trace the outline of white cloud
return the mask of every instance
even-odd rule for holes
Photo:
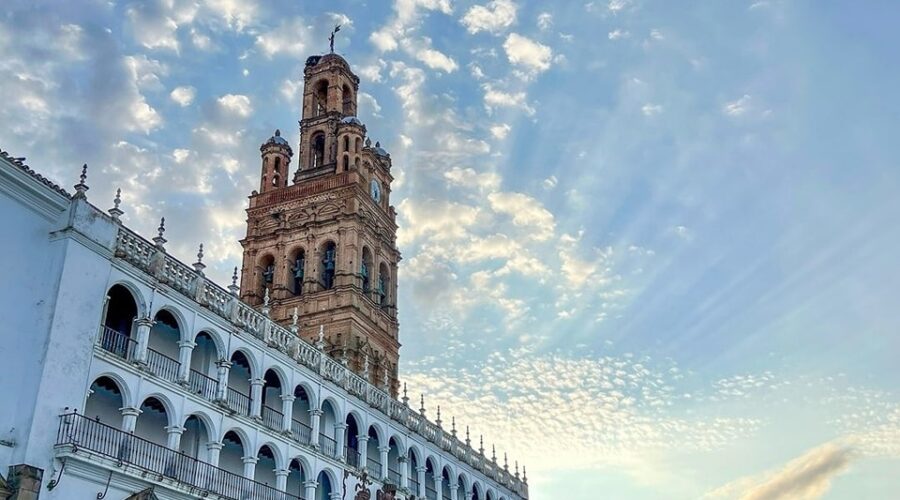
[[[499,123],[501,124],[494,125],[490,127],[490,131],[492,135],[496,138],[501,140],[506,138],[511,129],[510,125],[503,123]]]
[[[510,63],[524,67],[529,70],[535,72],[541,72],[550,68],[550,64],[552,57],[552,48],[515,33],[511,33],[507,38],[503,45]]]
[[[662,112],[663,108],[661,105],[649,103],[647,103],[642,106],[641,111],[645,116],[653,116],[658,114]]]
[[[485,106],[489,111],[496,107],[504,107],[519,108],[525,111],[529,115],[534,115],[535,109],[528,104],[526,100],[526,95],[525,91],[507,93],[496,89],[490,84],[484,84],[482,87],[485,92],[484,97]]]
[[[495,33],[501,32],[515,22],[517,7],[515,3],[510,0],[494,0],[485,5],[476,5],[470,8],[461,20],[462,24],[466,26],[469,33],[475,34],[481,31],[485,31]]]
[[[621,11],[627,7],[631,2],[631,0],[609,0],[607,7],[610,12],[617,13]]]
[[[307,50],[307,41],[310,35],[310,27],[300,18],[295,18],[284,21],[276,28],[268,32],[257,35],[255,42],[255,46],[268,58],[272,58],[276,55],[283,54],[299,58],[305,57]]]
[[[448,15],[452,13],[452,8],[450,0],[402,0],[395,2],[394,7],[396,15],[390,22],[370,35],[369,40],[379,51],[384,52],[395,50],[399,47],[401,42],[407,42],[407,36],[416,30],[421,22],[421,16],[420,11],[438,11]]]
[[[474,189],[485,191],[494,191],[500,188],[501,179],[498,174],[491,172],[479,173],[471,168],[465,168],[455,167],[444,173],[445,179],[452,184]]]
[[[223,19],[226,23],[228,27],[238,32],[242,32],[248,26],[254,23],[258,14],[259,8],[255,0],[204,0],[206,7]]]
[[[537,200],[525,194],[508,192],[494,192],[487,197],[492,209],[496,212],[511,216],[514,225],[525,228],[529,231],[528,236],[537,240],[547,240],[553,235],[555,224],[554,216]]]
[[[551,176],[543,180],[542,184],[544,188],[548,190],[552,189],[556,187],[558,183],[558,179],[555,175],[551,175]]]
[[[629,32],[621,29],[616,29],[608,33],[608,40],[618,40],[629,36]]]
[[[466,234],[467,228],[475,224],[479,217],[480,209],[476,207],[454,202],[431,200],[417,201],[406,197],[398,205],[398,211],[402,213],[406,223],[400,226],[397,233],[397,239],[399,246],[407,245],[427,235],[434,240],[457,239]]]
[[[367,65],[359,66],[358,73],[366,79],[372,82],[377,83],[382,82],[381,70],[386,66],[386,62],[379,58],[375,63]]]
[[[196,90],[193,86],[180,86],[173,89],[170,94],[170,98],[180,106],[183,107],[189,106],[195,100]]]
[[[420,49],[416,54],[416,58],[430,68],[441,70],[448,73],[455,71],[458,67],[456,62],[451,58],[440,52],[434,49],[428,48]]]
[[[156,60],[150,59],[145,55],[137,55],[135,56],[126,56],[124,59],[127,66],[131,72],[131,76],[140,90],[162,90],[163,86],[160,80],[160,76],[165,76],[168,71],[166,66]]]
[[[226,112],[232,114],[245,118],[249,116],[253,111],[249,97],[237,94],[229,94],[219,97],[217,101],[221,109]]]
[[[652,29],[649,35],[651,39],[656,40],[662,40],[665,38],[664,37],[660,31],[660,30],[656,29]]]
[[[734,101],[728,102],[724,105],[722,110],[724,114],[735,117],[742,116],[747,112],[750,105],[751,95],[746,94]]]
[[[177,52],[179,48],[177,36],[178,23],[170,17],[154,12],[146,12],[153,8],[140,4],[129,5],[126,11],[126,15],[130,22],[133,34],[137,42],[149,49],[165,49]]]
[[[190,155],[191,151],[187,149],[182,149],[174,149],[172,155],[175,161],[180,164],[185,162]]]
[[[540,30],[545,31],[551,27],[553,23],[553,15],[547,12],[543,12],[538,15],[537,20],[537,24]]]
[[[363,112],[367,112],[377,117],[382,109],[375,97],[365,92],[359,92],[357,96],[360,110],[360,116]]]

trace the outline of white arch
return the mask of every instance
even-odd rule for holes
[[[117,373],[111,372],[103,372],[94,376],[92,382],[88,385],[88,389],[96,383],[98,379],[105,377],[110,379],[115,382],[120,392],[124,407],[136,407],[138,403],[135,403],[134,394],[131,388],[124,378]],[[85,404],[87,401],[88,395],[85,399]]]
[[[107,296],[114,286],[119,285],[126,289],[131,294],[136,306],[137,312],[137,318],[141,318],[145,316],[147,312],[147,304],[138,286],[137,286],[129,280],[119,279],[108,284],[106,292]]]

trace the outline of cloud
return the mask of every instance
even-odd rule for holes
[[[547,240],[553,235],[555,224],[554,216],[537,200],[527,195],[520,193],[497,192],[489,195],[488,199],[491,207],[495,212],[511,216],[514,225],[527,229],[527,236],[539,240]]]
[[[183,107],[189,106],[195,100],[196,90],[193,86],[180,86],[173,89],[170,93],[170,98],[180,106]]]
[[[643,115],[648,116],[653,116],[659,114],[663,111],[663,107],[661,105],[649,103],[647,103],[642,106],[641,111]]]
[[[746,94],[734,101],[728,102],[723,106],[722,111],[726,116],[738,117],[743,115],[748,111],[750,103],[751,95]]]
[[[550,64],[552,57],[552,52],[551,48],[516,33],[511,33],[507,38],[503,45],[505,51],[508,59],[512,64],[521,66],[530,71],[537,73],[542,72],[550,68]]]
[[[618,40],[629,36],[629,32],[621,29],[616,29],[608,33],[608,40]]]
[[[537,20],[537,24],[540,30],[545,31],[551,27],[553,23],[553,15],[547,12],[543,12],[538,15]]]
[[[277,55],[283,54],[298,58],[304,58],[307,54],[307,42],[310,36],[310,29],[305,20],[298,18],[284,20],[277,28],[256,36],[255,45],[266,57],[270,59]]]
[[[505,123],[501,123],[491,126],[490,129],[491,135],[496,138],[501,140],[506,138],[511,129],[510,125]]]
[[[500,186],[501,179],[498,174],[490,172],[480,173],[471,168],[465,168],[456,167],[444,173],[444,177],[451,184],[484,191],[496,191]]]
[[[501,32],[510,26],[515,22],[517,7],[515,3],[510,0],[494,0],[485,5],[477,5],[473,6],[469,9],[461,20],[462,24],[466,26],[469,33],[473,34],[483,31],[494,33]]]
[[[551,176],[543,180],[542,184],[544,188],[548,190],[552,189],[557,186],[558,182],[558,180],[556,176],[555,175],[551,175]]]
[[[228,113],[244,118],[248,117],[253,111],[249,97],[244,95],[228,94],[218,98],[217,102],[222,110]]]
[[[448,15],[452,13],[452,8],[450,0],[399,0],[394,3],[395,15],[393,19],[370,35],[369,40],[379,51],[384,52],[396,50],[402,42],[408,43],[407,37],[417,30],[421,22],[421,12],[438,11]]]
[[[738,497],[742,500],[812,500],[820,498],[830,490],[833,479],[847,470],[856,457],[856,451],[847,445],[836,443],[826,443],[785,464],[781,469],[761,476],[741,478],[708,493],[705,498]]]
[[[453,59],[438,51],[430,48],[426,48],[416,52],[416,58],[430,68],[441,70],[448,73],[455,71],[459,66]]]
[[[378,83],[382,82],[382,78],[381,71],[386,67],[386,62],[379,58],[375,63],[361,66],[358,68],[357,73],[366,79],[374,83]]]
[[[496,107],[503,107],[518,108],[523,110],[529,115],[535,114],[535,109],[528,104],[526,100],[526,94],[524,91],[514,92],[506,92],[495,89],[492,85],[487,83],[482,86],[484,93],[484,100],[485,106],[489,111]]]

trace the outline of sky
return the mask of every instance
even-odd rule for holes
[[[899,4],[893,1],[827,2],[794,0],[541,2],[520,0],[267,1],[211,0],[85,1],[7,0],[0,16],[0,146],[67,188],[76,183],[82,162],[88,164],[89,201],[106,209],[120,187],[125,224],[150,237],[164,215],[169,252],[190,263],[203,242],[208,275],[225,285],[240,261],[247,195],[259,184],[259,146],[278,128],[296,146],[304,60],[328,49],[327,34],[341,23],[335,46],[360,76],[359,114],[370,135],[392,154],[400,263],[401,376],[415,399],[423,392],[431,418],[441,404],[442,417],[504,455],[526,467],[532,498],[609,499],[708,498],[900,498],[900,264],[900,197],[900,66],[897,62]]]

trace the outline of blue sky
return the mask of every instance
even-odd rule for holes
[[[896,2],[731,1],[656,2],[635,0],[561,2],[420,0],[288,2],[201,0],[39,2],[12,0],[0,15],[1,146],[65,186],[75,183],[81,163],[89,163],[90,201],[105,208],[121,186],[126,223],[148,236],[165,215],[171,251],[190,263],[202,241],[210,274],[224,284],[239,261],[247,194],[259,183],[259,145],[278,127],[296,144],[303,61],[325,50],[331,25],[343,23],[336,46],[361,76],[360,119],[392,154],[403,260],[400,273],[401,376],[449,421],[451,416],[526,465],[533,498],[701,498],[884,498],[900,496],[900,314],[897,307],[900,169],[897,6]]]

